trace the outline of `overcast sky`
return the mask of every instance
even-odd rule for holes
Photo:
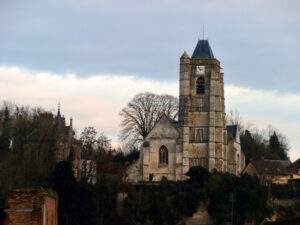
[[[198,39],[203,37],[202,28],[204,24],[205,30],[204,37],[209,39],[214,55],[220,60],[225,72],[226,92],[226,109],[239,109],[244,119],[262,128],[271,124],[287,135],[291,144],[291,155],[293,159],[300,157],[300,90],[299,86],[300,78],[299,68],[300,50],[300,1],[296,0],[242,0],[209,0],[205,1],[195,0],[73,0],[0,0],[0,100],[12,100],[18,103],[40,105],[53,110],[59,98],[62,102],[62,106],[66,115],[73,115],[78,129],[91,124],[116,139],[119,128],[118,112],[137,92],[148,91],[178,95],[178,79],[179,57],[185,49],[191,55]]]

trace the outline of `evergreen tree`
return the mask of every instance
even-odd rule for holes
[[[240,138],[241,140],[241,148],[243,151],[245,155],[246,161],[246,163],[247,165],[252,158],[252,146],[253,140],[251,134],[249,130],[247,130],[243,133],[242,133]]]
[[[0,137],[0,152],[8,152],[10,147],[11,135],[11,124],[10,113],[8,107],[6,106],[4,110],[4,117],[2,127],[2,133]]]
[[[254,136],[249,130],[245,130],[245,132],[241,134],[241,138],[240,136],[241,142],[241,148],[245,155],[246,160],[246,164],[248,164],[251,160],[256,159],[258,159],[264,157],[265,147],[264,143],[261,142],[257,139],[259,138],[254,138]]]
[[[273,157],[275,159],[282,160],[286,160],[287,158],[287,150],[284,145],[280,142],[278,137],[275,131],[270,137],[269,140],[269,152]]]
[[[72,163],[65,161],[61,161],[56,165],[54,170],[50,177],[50,184],[53,189],[57,192],[59,201],[58,207],[59,223],[61,225],[92,225],[96,224],[96,206],[92,187],[88,185],[78,183],[75,178],[72,168]]]

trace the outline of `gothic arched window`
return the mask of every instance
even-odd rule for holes
[[[168,164],[168,150],[166,146],[162,145],[159,150],[159,164]]]
[[[205,81],[204,77],[199,77],[196,82],[196,93],[199,94],[204,94],[205,92]]]

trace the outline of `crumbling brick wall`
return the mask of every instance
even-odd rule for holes
[[[11,192],[8,197],[8,209],[6,209],[7,217],[5,224],[14,225],[57,225],[57,197],[56,193],[50,190],[40,189],[19,189]]]

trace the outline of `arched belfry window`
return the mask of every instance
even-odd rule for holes
[[[199,94],[205,94],[205,81],[204,77],[199,77],[196,82],[196,93]]]
[[[159,164],[168,164],[168,150],[166,146],[162,145],[159,150]]]

